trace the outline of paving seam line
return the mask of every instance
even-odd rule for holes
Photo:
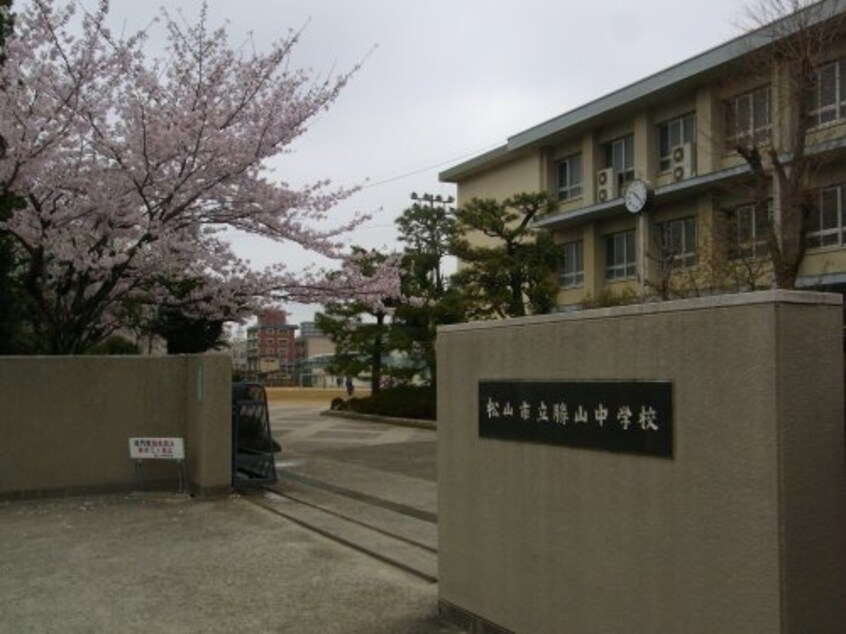
[[[264,490],[268,493],[281,497],[289,499],[298,503],[321,511],[339,518],[361,526],[365,528],[430,552],[434,555],[438,553],[437,549],[406,537],[386,530],[369,523],[354,518],[344,514],[320,505],[303,499],[295,495],[281,492],[271,487],[265,487]]]
[[[413,575],[430,583],[437,583],[438,579],[433,576],[412,567],[354,543],[344,538],[287,514],[277,509],[262,503],[257,500],[244,497],[243,499],[268,512],[272,513],[320,535],[368,556]]]
[[[434,524],[438,521],[437,514],[399,503],[387,500],[319,480],[308,476],[279,470],[279,479],[288,479],[319,488],[357,500],[368,503],[402,514]]]

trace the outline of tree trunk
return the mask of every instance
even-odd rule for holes
[[[385,313],[380,312],[376,314],[376,333],[373,344],[371,362],[371,394],[375,394],[379,393],[381,385],[382,365],[382,349]]]

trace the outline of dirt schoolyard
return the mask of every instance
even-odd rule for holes
[[[294,403],[320,404],[324,405],[328,409],[333,398],[348,398],[343,387],[337,388],[311,388],[289,387],[268,387],[266,390],[269,402],[274,403],[281,403],[285,402]],[[354,396],[359,397],[368,396],[370,391],[360,388],[356,388]]]

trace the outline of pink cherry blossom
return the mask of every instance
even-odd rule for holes
[[[230,43],[225,29],[210,29],[205,8],[193,26],[164,14],[158,25],[166,29],[169,47],[162,57],[145,53],[146,32],[118,38],[105,27],[109,2],[101,0],[92,14],[74,2],[60,4],[58,0],[33,0],[17,15],[14,35],[5,42],[6,61],[0,71],[0,184],[5,191],[18,195],[23,204],[0,228],[13,237],[24,257],[22,271],[37,314],[35,319],[54,352],[80,352],[118,327],[128,303],[139,308],[177,301],[208,317],[233,317],[263,301],[282,300],[317,302],[354,296],[374,303],[399,294],[399,278],[395,259],[368,278],[340,246],[341,238],[367,219],[364,215],[326,229],[326,221],[333,206],[354,191],[323,179],[296,189],[270,178],[266,160],[285,152],[314,116],[330,106],[358,68],[325,80],[290,66],[290,53],[300,35],[294,32],[263,52]],[[227,227],[293,244],[339,261],[339,272],[295,271],[281,265],[257,272],[234,254],[223,233]],[[191,297],[174,298],[160,280],[188,277],[204,280]]]

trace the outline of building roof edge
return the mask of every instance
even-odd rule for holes
[[[823,0],[775,22],[740,35],[712,48],[562,114],[508,137],[506,144],[493,150],[470,159],[439,173],[440,182],[452,182],[509,158],[511,154],[527,148],[552,135],[648,96],[673,84],[700,75],[762,48],[773,41],[773,32],[779,33],[779,37],[791,33],[808,24],[803,18],[810,14],[810,24],[816,24],[846,12],[846,0]]]
[[[456,182],[456,179],[467,174],[471,173],[477,169],[488,165],[504,158],[509,154],[509,149],[507,143],[498,147],[445,170],[439,173],[438,178],[440,182]]]

